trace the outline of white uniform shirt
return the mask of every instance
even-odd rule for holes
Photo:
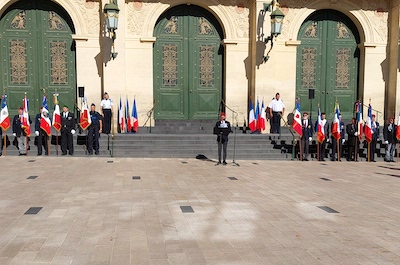
[[[272,109],[273,112],[282,112],[285,107],[285,106],[282,100],[281,99],[277,100],[275,98],[269,103],[268,107]]]
[[[113,105],[113,103],[111,99],[110,98],[108,99],[103,99],[100,104],[100,105],[102,108],[103,109],[111,109]]]

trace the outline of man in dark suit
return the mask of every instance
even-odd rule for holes
[[[376,147],[377,141],[379,138],[380,133],[380,129],[379,122],[376,121],[376,115],[374,114],[372,114],[372,120],[371,124],[372,128],[372,140],[370,144],[370,162],[376,162],[374,159],[376,151]]]
[[[20,156],[24,156],[26,155],[27,147],[27,137],[29,137],[29,135],[27,135],[26,131],[23,127],[23,122],[22,124],[23,118],[23,109],[21,106],[18,110],[18,114],[14,116],[12,124],[13,134],[16,138],[18,143],[19,154]],[[32,121],[29,116],[28,115],[29,123],[30,125]]]
[[[48,117],[48,113],[47,109],[46,109],[41,106],[40,109],[40,113],[37,114],[35,118],[35,134],[37,138],[37,154],[38,156],[42,155],[43,146],[45,150],[45,155],[48,155],[48,150],[49,152],[48,145],[48,140],[49,136],[47,135],[46,131],[41,128],[40,124],[42,119],[42,114],[44,117]]]
[[[74,114],[70,112],[67,106],[63,106],[63,111],[61,115],[61,145],[62,155],[66,155],[68,150],[69,155],[73,155],[74,150],[73,145],[73,136],[75,133],[75,121]]]
[[[342,151],[342,147],[345,141],[345,125],[343,121],[342,120],[342,116],[343,115],[339,114],[339,121],[340,139],[338,140],[336,140],[332,133],[331,137],[332,143],[332,148],[331,161],[335,161],[337,160],[341,161],[341,157],[343,153]],[[339,144],[339,150],[340,156],[338,159],[337,150],[337,144]],[[332,129],[333,123],[333,122],[332,122],[331,127]]]
[[[231,131],[231,126],[229,122],[225,120],[226,117],[224,112],[221,112],[220,117],[220,121],[216,122],[214,129],[214,134],[217,134],[218,152],[218,161],[217,165],[221,164],[221,156],[222,150],[223,148],[222,164],[225,165],[227,164],[226,160],[227,154],[227,150],[228,136]]]
[[[302,124],[302,128],[301,147],[302,157],[302,161],[308,161],[309,149],[309,142],[313,141],[312,140],[313,132],[313,128],[311,120],[309,117],[307,112],[304,112],[303,115]]]
[[[384,161],[387,162],[395,162],[394,158],[395,154],[396,144],[397,141],[396,136],[396,130],[397,126],[394,123],[394,117],[390,117],[389,122],[385,124],[383,132],[385,144],[386,144],[386,152]]]
[[[95,104],[93,103],[92,102],[90,112],[89,114],[91,118],[91,123],[89,127],[88,128],[88,154],[91,155],[93,154],[93,149],[95,150],[95,154],[99,156],[99,140],[100,134],[102,130],[102,122],[103,118],[95,109]]]
[[[346,127],[346,131],[348,135],[348,155],[347,160],[350,161],[356,161],[356,159],[355,148],[358,143],[358,129],[357,122],[356,118],[352,118],[351,124],[348,124]]]

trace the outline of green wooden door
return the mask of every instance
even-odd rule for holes
[[[222,97],[223,49],[221,44],[222,36],[221,28],[215,18],[208,11],[193,5],[181,5],[167,11],[158,21],[154,31],[156,42],[154,48],[154,97],[156,102],[154,119],[215,119],[218,115],[219,106]]]
[[[340,105],[340,110],[344,119],[350,119],[353,115],[353,107],[358,95],[358,80],[359,50],[357,46],[359,42],[359,36],[355,26],[350,19],[339,12],[332,10],[322,10],[314,13],[304,22],[300,29],[298,39],[302,41],[297,51],[297,67],[296,96],[301,98],[301,107],[302,111],[310,111],[312,106],[313,119],[316,118],[317,109],[319,103],[322,112],[326,112],[328,118],[332,118],[336,99]],[[309,96],[309,89],[314,89],[315,93],[315,97],[310,103]]]
[[[5,12],[0,21],[0,49],[1,59],[0,68],[1,72],[0,89],[5,90],[8,96],[8,103],[11,114],[16,113],[17,108],[21,106],[25,93],[29,100],[29,109],[32,116],[39,111],[42,101],[42,96],[45,91],[48,98],[49,108],[53,107],[52,95],[56,90],[59,95],[59,101],[61,105],[67,105],[73,110],[76,94],[75,53],[74,43],[72,39],[73,27],[68,15],[57,5],[49,1],[37,1],[23,0],[13,5]]]

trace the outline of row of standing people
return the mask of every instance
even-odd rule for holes
[[[330,129],[333,125],[333,122],[329,125],[326,119],[326,114],[321,112],[322,122],[322,126],[325,136],[322,142],[318,145],[319,161],[325,161],[326,153],[327,152],[326,147],[327,143],[332,142],[332,147],[331,160],[334,161],[341,160],[343,149],[342,147],[345,142],[345,135],[347,132],[347,145],[348,149],[347,156],[347,160],[352,161],[356,161],[357,157],[356,153],[359,147],[358,145],[359,141],[358,137],[359,135],[359,130],[357,120],[353,117],[350,124],[345,125],[340,114],[339,117],[339,124],[340,138],[338,141],[332,134],[330,137]],[[392,116],[384,126],[383,133],[384,142],[386,145],[384,162],[394,162],[395,151],[396,147],[396,126],[394,123],[394,119]],[[314,126],[309,118],[308,112],[304,112],[302,120],[301,155],[302,161],[308,161],[309,151],[309,144],[312,140],[318,120]],[[369,159],[371,162],[375,162],[376,147],[380,134],[380,127],[379,122],[376,121],[376,117],[373,113],[371,122],[372,130],[372,139],[370,145]],[[338,151],[340,155],[338,158]]]
[[[103,115],[108,118],[108,122],[103,127],[103,117],[95,108],[95,104],[91,104],[89,114],[91,118],[91,123],[88,129],[87,150],[89,155],[94,153],[99,156],[99,141],[100,133],[105,129],[105,133],[109,134],[111,127],[111,117],[112,103],[110,99],[111,103],[108,110],[106,109],[103,110]],[[74,155],[73,135],[76,133],[76,123],[74,115],[67,106],[64,106],[61,114],[61,149],[62,155]],[[24,156],[27,154],[28,144],[28,136],[23,121],[23,109],[21,106],[18,110],[18,114],[13,117],[12,126],[13,136],[15,137],[20,156]],[[42,107],[41,106],[40,111],[35,118],[35,134],[37,138],[37,155],[39,156],[43,154],[43,148],[45,156],[49,154],[49,136],[45,130],[40,127],[42,116],[47,117],[51,120],[47,109]],[[28,116],[29,124],[33,123],[29,115]],[[0,156],[2,154],[3,144],[1,144]],[[2,130],[0,130],[0,135],[2,134]],[[106,100],[108,102],[108,94]],[[109,115],[105,114],[109,111]],[[105,106],[102,100],[102,105]]]

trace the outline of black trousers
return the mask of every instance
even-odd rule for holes
[[[225,141],[224,143],[218,142],[218,161],[221,162],[221,154],[223,159],[222,161],[226,161],[227,155],[227,143],[229,142]],[[222,153],[222,148],[223,150],[223,156]]]
[[[282,112],[273,112],[272,123],[272,133],[280,133],[280,120]]]
[[[39,131],[39,135],[37,137],[37,147],[38,155],[40,155],[42,154],[43,146],[44,148],[46,156],[48,153],[48,141],[49,137],[46,132],[45,133],[42,129]]]
[[[376,149],[377,140],[372,140],[370,144],[370,161],[374,161]]]
[[[88,150],[89,154],[93,154],[93,150],[95,150],[96,154],[99,150],[99,138],[100,134],[99,132],[100,126],[98,125],[90,125],[88,129]]]
[[[68,150],[70,155],[73,155],[74,150],[73,147],[73,136],[71,132],[71,129],[69,129],[65,127],[64,126],[61,130],[61,149],[63,154],[66,154]]]
[[[111,109],[103,109],[102,111],[104,115],[103,120],[103,127],[102,129],[103,133],[108,134],[111,132],[111,126],[112,114]]]
[[[321,143],[319,145],[319,156],[320,154],[319,159],[320,161],[324,159],[325,159],[326,151],[326,139]]]

